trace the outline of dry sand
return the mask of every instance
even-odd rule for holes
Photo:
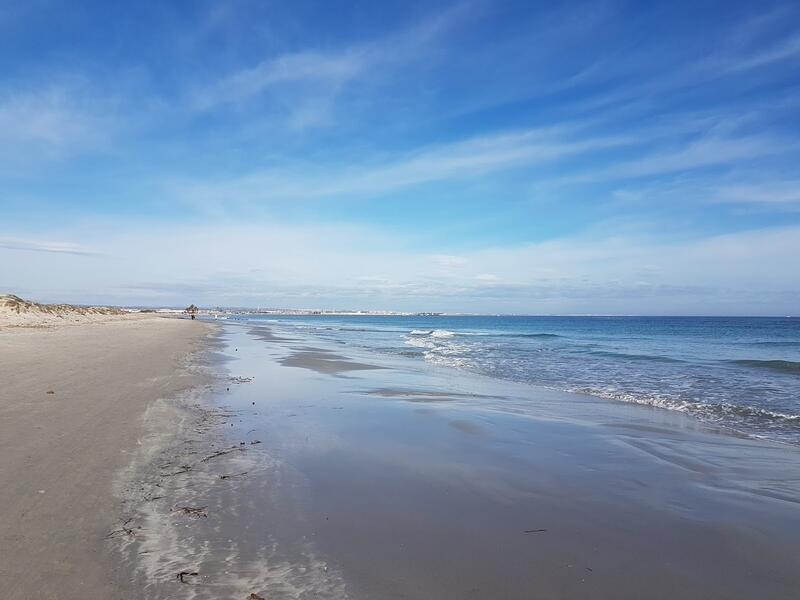
[[[140,437],[145,434],[143,415],[157,400],[174,398],[203,383],[204,375],[186,367],[193,353],[204,348],[215,327],[202,322],[140,315],[117,316],[93,313],[74,317],[83,321],[80,326],[31,329],[0,327],[0,482],[0,587],[3,599],[77,599],[126,597],[116,583],[115,563],[107,554],[106,536],[118,525],[121,507],[113,488],[116,473],[130,463]]]

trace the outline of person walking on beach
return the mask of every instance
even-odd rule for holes
[[[193,304],[192,304],[184,310],[190,315],[190,316],[193,321],[198,311],[198,307],[197,307]]]

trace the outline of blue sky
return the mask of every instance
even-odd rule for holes
[[[800,306],[800,6],[792,2],[599,2],[562,4],[526,2],[286,2],[60,3],[0,3],[0,288],[42,300],[131,304],[196,304],[540,313],[689,314],[799,314]]]

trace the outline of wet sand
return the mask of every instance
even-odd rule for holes
[[[142,532],[127,540],[127,568],[137,570],[151,598],[219,598],[253,594],[266,598],[438,598],[605,598],[790,599],[800,588],[800,451],[795,448],[724,434],[679,413],[515,385],[411,361],[364,355],[309,338],[226,324],[222,356],[232,384],[218,389],[214,400],[222,409],[205,428],[186,432],[188,449],[171,460],[191,466],[191,472],[151,480],[147,493],[167,489],[166,501],[141,503],[136,516]],[[198,436],[211,434],[220,454],[203,463]],[[365,365],[370,369],[324,369],[317,363],[332,360]],[[174,570],[186,570],[185,581],[176,580]],[[200,509],[200,515],[184,512],[183,507]]]
[[[212,325],[184,320],[132,316],[128,317],[104,317],[101,321],[47,329],[7,329],[0,332],[0,543],[0,597],[11,600],[47,599],[134,598],[138,596],[124,593],[118,581],[126,577],[110,557],[107,535],[118,526],[121,506],[114,489],[116,478],[129,464],[141,436],[145,434],[145,414],[159,406],[165,431],[176,427],[181,415],[171,409],[168,399],[184,395],[207,379],[202,373],[189,368],[192,354],[205,348]]]
[[[309,369],[321,374],[339,374],[351,371],[379,369],[383,367],[362,362],[353,361],[344,356],[337,354],[332,351],[316,348],[301,347],[303,348],[294,348],[292,352],[286,356],[279,359],[281,365]]]

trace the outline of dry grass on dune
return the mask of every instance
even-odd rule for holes
[[[0,294],[0,327],[44,327],[71,322],[81,322],[99,320],[110,316],[127,314],[118,308],[102,307],[93,307],[64,304],[44,304],[26,300],[12,294]]]

